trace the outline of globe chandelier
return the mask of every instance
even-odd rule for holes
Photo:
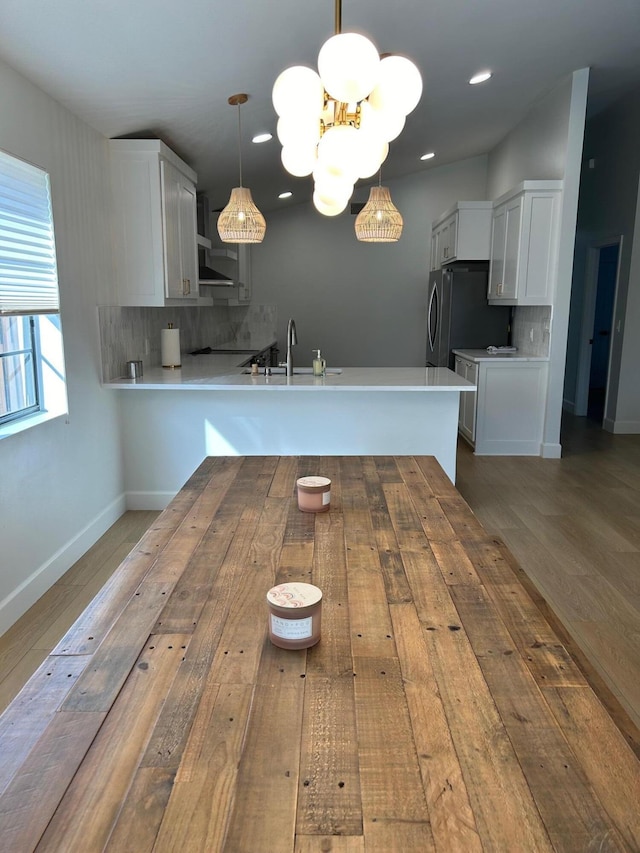
[[[238,144],[239,166],[239,186],[232,189],[228,204],[222,211],[218,219],[217,227],[220,238],[223,242],[241,244],[253,244],[262,242],[266,232],[266,221],[252,199],[251,190],[242,185],[241,123],[240,112],[240,106],[248,101],[248,94],[240,93],[228,97],[228,103],[232,106],[238,106]]]
[[[321,47],[318,58],[318,72],[306,66],[293,66],[283,71],[275,81],[272,94],[273,105],[278,116],[277,133],[282,146],[281,158],[286,171],[297,177],[313,175],[314,183],[313,202],[319,213],[334,217],[346,208],[357,180],[369,178],[377,173],[388,154],[389,144],[402,133],[407,115],[418,105],[422,91],[422,78],[415,64],[403,56],[386,54],[381,57],[374,43],[359,33],[341,33],[341,0],[335,0],[335,34]]]

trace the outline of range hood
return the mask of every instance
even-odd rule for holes
[[[236,284],[233,279],[214,269],[202,263],[199,263],[198,282],[201,285],[232,286]]]
[[[199,267],[198,278],[199,285],[234,287],[239,284],[233,277],[210,266],[208,262],[214,253],[212,249],[212,242],[210,238],[211,226],[210,218],[212,213],[208,198],[204,194],[198,193],[197,198],[197,226],[198,260]],[[218,251],[214,254],[223,257],[222,263],[223,269],[230,264],[224,262],[228,257],[234,258],[233,252]],[[237,267],[237,263],[230,267],[231,271]]]

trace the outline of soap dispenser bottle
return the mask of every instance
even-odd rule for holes
[[[318,350],[313,350],[316,355],[313,360],[313,375],[321,377],[325,376],[326,368],[326,363],[325,359],[321,356],[321,352],[319,348]]]

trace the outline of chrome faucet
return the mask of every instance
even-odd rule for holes
[[[297,335],[295,323],[292,317],[288,320],[287,333],[287,347],[286,370],[286,376],[291,377],[293,374],[293,366],[292,347],[297,344]]]

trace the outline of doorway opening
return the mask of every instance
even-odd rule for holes
[[[591,338],[591,356],[589,378],[587,417],[602,423],[604,419],[608,380],[614,306],[619,254],[619,244],[614,244],[600,248],[599,255],[594,319]]]
[[[615,238],[589,249],[588,270],[585,285],[585,297],[582,324],[582,340],[576,397],[575,414],[585,416],[602,427],[607,416],[611,348],[613,333],[613,324],[619,269],[621,238]]]

